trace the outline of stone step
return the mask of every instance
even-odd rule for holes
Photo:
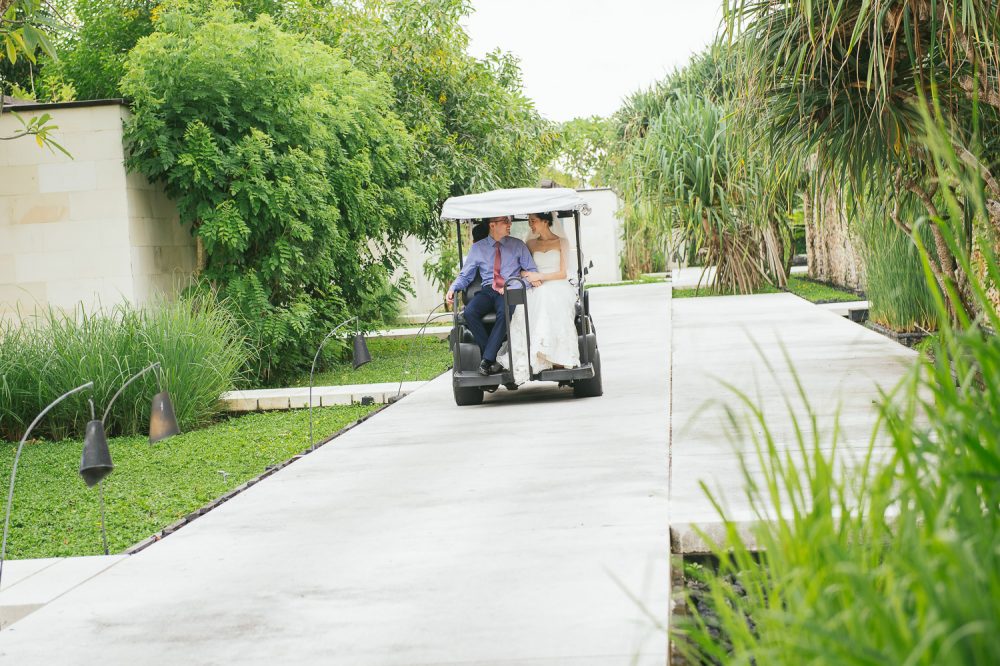
[[[819,304],[816,306],[844,317],[848,317],[851,310],[860,310],[869,308],[869,301],[865,300],[860,300],[856,301]]]
[[[407,327],[382,330],[371,333],[368,337],[399,338],[416,337],[421,328],[417,327]],[[451,330],[450,319],[448,325],[437,325],[431,324],[426,327],[422,335],[443,339],[447,338]]]
[[[367,403],[371,400],[374,404],[385,404],[399,392],[400,395],[412,392],[428,382],[422,381],[402,382],[401,391],[399,382],[332,386],[314,386],[312,393],[313,407]],[[289,388],[259,389],[227,392],[220,397],[227,411],[236,412],[299,409],[309,407],[309,387],[293,387]]]

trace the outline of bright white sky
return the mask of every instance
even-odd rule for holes
[[[478,57],[498,47],[520,58],[525,90],[543,116],[555,121],[564,121],[580,116],[609,115],[619,108],[624,97],[662,78],[711,41],[721,20],[721,0],[472,0],[475,11],[465,24],[470,36],[472,54]]]

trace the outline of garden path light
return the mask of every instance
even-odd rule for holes
[[[0,582],[2,579],[3,563],[5,559],[10,517],[18,462],[24,445],[30,433],[43,416],[63,400],[69,396],[83,390],[93,389],[94,383],[90,381],[75,388],[65,393],[50,404],[37,415],[25,432],[17,448],[12,469],[6,508],[2,544],[0,548]]]
[[[327,340],[331,337],[341,328],[352,321],[357,322],[356,316],[343,321],[328,333],[321,342],[314,356],[310,373],[309,394],[309,451],[316,449],[313,440],[313,419],[312,410],[313,404],[312,395],[315,367],[321,352]],[[371,356],[364,337],[358,330],[353,338],[353,354],[352,365],[355,370],[361,366],[371,361]]]
[[[88,424],[79,473],[89,488],[98,483],[100,496],[102,541],[105,555],[109,554],[106,532],[105,517],[105,507],[102,481],[114,468],[107,442],[105,427],[106,421],[115,402],[128,386],[146,373],[155,369],[162,370],[160,362],[154,362],[128,379],[111,398],[101,420],[92,419]],[[160,372],[157,376],[158,393],[153,397],[151,409],[149,442],[152,444],[180,433],[171,401],[168,392],[162,389]]]
[[[402,396],[401,392],[404,379],[407,373],[412,352],[415,345],[422,337],[425,332],[427,327],[431,322],[441,318],[453,316],[451,312],[445,312],[433,315],[438,309],[447,305],[447,302],[442,302],[431,310],[424,322],[414,337],[410,340],[405,361],[397,390],[397,394],[389,399],[390,404],[399,400]]]
[[[361,366],[371,361],[371,356],[366,344],[366,340],[362,334],[358,333],[353,337],[353,352],[352,365],[355,370]]]

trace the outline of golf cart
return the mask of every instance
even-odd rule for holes
[[[555,368],[534,372],[529,365],[530,381],[551,381],[563,386],[571,386],[575,397],[595,397],[603,394],[599,352],[585,285],[586,270],[583,265],[580,235],[581,212],[589,215],[589,207],[576,191],[568,188],[522,188],[501,190],[449,198],[442,207],[441,219],[456,221],[460,262],[464,261],[461,224],[501,216],[523,219],[529,214],[541,212],[558,212],[559,218],[574,218],[577,272],[575,285],[577,294],[575,322],[579,344],[580,366],[571,368]],[[456,405],[463,406],[483,403],[484,392],[495,392],[501,385],[513,390],[517,388],[512,370],[514,366],[512,345],[507,345],[508,369],[498,374],[481,375],[478,371],[481,360],[480,350],[464,320],[462,311],[482,285],[478,273],[467,288],[457,294],[454,310],[454,325],[449,338],[453,355],[453,388]],[[510,329],[510,306],[520,305],[524,311],[528,353],[530,359],[530,326],[526,308],[527,288],[508,288],[504,290],[504,311],[508,333]],[[495,323],[495,313],[489,313],[482,318],[488,332]],[[519,278],[511,278],[507,284],[520,280],[522,287],[528,286]]]

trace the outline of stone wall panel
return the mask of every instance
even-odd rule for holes
[[[111,306],[123,300],[145,303],[155,294],[172,295],[188,283],[195,264],[194,241],[187,228],[180,225],[176,208],[160,187],[138,174],[125,173],[121,126],[128,110],[117,104],[48,109],[59,128],[53,136],[72,156],[38,147],[31,139],[0,142],[0,319],[18,319],[40,306],[72,310],[79,307]],[[10,114],[0,115],[0,135],[13,134],[20,125]],[[22,117],[31,118],[47,111],[22,111]]]

